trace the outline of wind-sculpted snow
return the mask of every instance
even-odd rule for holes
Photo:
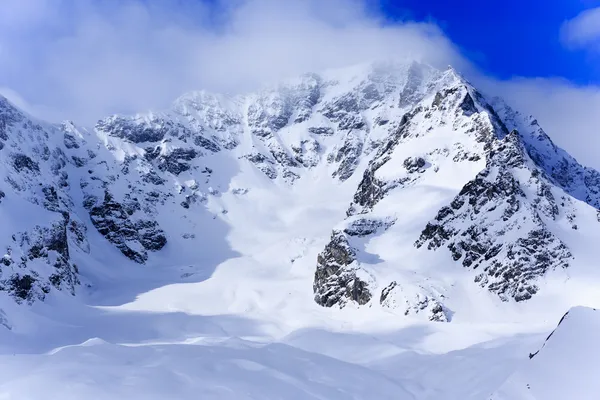
[[[490,396],[490,400],[553,399],[564,399],[569,398],[587,400],[595,399],[600,388],[596,375],[597,371],[596,362],[599,352],[596,342],[596,333],[600,325],[598,313],[596,309],[582,307],[575,307],[567,312],[560,320],[555,330],[550,334],[539,348],[522,361],[521,366]]]

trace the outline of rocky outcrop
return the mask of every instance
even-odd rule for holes
[[[418,287],[417,290],[405,288],[396,281],[393,281],[382,290],[379,300],[381,305],[386,308],[404,310],[404,315],[425,315],[428,320],[434,322],[450,322],[452,313],[441,303],[443,296],[434,294],[422,287]]]
[[[257,153],[253,153],[255,154],[250,154],[243,157],[253,164],[270,179],[275,179],[279,176],[277,170],[275,167],[275,162],[269,158],[265,157],[263,154]]]
[[[322,150],[321,146],[318,141],[310,139],[306,139],[301,141],[298,145],[291,147],[293,153],[296,161],[300,164],[306,168],[311,168],[317,166],[320,161],[320,155]]]
[[[52,289],[63,290],[73,295],[79,282],[77,266],[70,260],[70,245],[72,232],[69,228],[69,215],[66,214],[49,227],[36,225],[32,230],[17,233],[12,236],[12,242],[6,247],[5,252],[0,261],[0,291],[6,291],[15,298],[16,302],[26,302],[31,303],[36,300],[43,300]],[[85,240],[77,243],[84,247]]]
[[[191,135],[184,126],[175,122],[156,117],[147,119],[139,118],[130,118],[118,116],[113,116],[99,121],[96,125],[96,130],[118,138],[125,139],[134,143],[158,142],[169,136],[173,137],[177,137],[181,135],[187,136]]]
[[[372,295],[368,288],[368,284],[357,275],[357,271],[356,250],[351,247],[345,234],[339,231],[334,231],[329,242],[323,251],[318,255],[317,262],[317,267],[314,279],[313,288],[315,295],[315,301],[320,305],[327,307],[331,307],[335,305],[342,307],[349,301],[354,301],[361,305],[368,303],[371,299]]]
[[[25,171],[34,174],[39,174],[40,171],[39,164],[31,159],[30,157],[24,154],[17,154],[12,154],[12,164],[14,168],[18,173],[25,172]]]
[[[384,231],[390,227],[394,224],[394,219],[390,218],[366,218],[362,217],[362,218],[355,219],[349,222],[345,229],[343,231],[346,235],[350,236],[363,237],[370,236],[379,232]]]
[[[141,220],[133,221],[130,217],[133,212],[127,212],[125,207],[114,199],[110,192],[106,191],[102,200],[94,199],[88,199],[87,205],[92,223],[96,228],[106,239],[112,243],[128,258],[138,263],[144,263],[148,258],[147,250],[152,251],[157,251],[163,248],[167,241],[165,234],[155,221]]]
[[[164,154],[160,154],[157,159],[157,166],[160,171],[168,171],[174,175],[178,175],[183,172],[188,170],[192,167],[189,162],[193,160],[197,157],[197,152],[193,149],[176,148]]]

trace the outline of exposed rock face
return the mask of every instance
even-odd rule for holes
[[[31,158],[24,154],[13,154],[12,156],[13,162],[13,166],[17,172],[21,172],[25,171],[36,174],[39,174],[40,171],[38,163],[34,162]]]
[[[139,263],[144,263],[148,257],[146,250],[157,251],[161,249],[166,244],[167,240],[163,232],[155,221],[140,220],[133,222],[129,216],[131,214],[126,211],[122,204],[116,202],[110,192],[106,191],[102,202],[98,203],[90,207],[89,211],[91,220],[97,230],[119,249],[123,254],[132,260]]]
[[[344,230],[344,233],[349,236],[366,237],[374,234],[380,231],[384,231],[390,227],[394,224],[394,220],[390,218],[384,219],[379,219],[359,218],[350,222]]]
[[[319,304],[326,307],[330,307],[335,305],[342,306],[348,301],[354,301],[362,305],[370,301],[372,295],[369,290],[367,283],[360,279],[356,273],[357,269],[356,250],[351,247],[345,234],[339,231],[334,231],[329,242],[322,253],[318,256],[313,288],[315,293],[315,301]]]
[[[26,302],[30,303],[36,300],[43,300],[53,287],[59,290],[64,290],[74,295],[75,289],[79,282],[77,267],[70,261],[69,246],[68,213],[63,218],[49,227],[36,226],[31,231],[21,232],[14,235],[12,244],[6,247],[6,252],[0,261],[2,274],[0,278],[0,290],[9,292],[17,302]]]
[[[474,278],[479,284],[498,294],[504,301],[513,298],[518,301],[527,300],[539,290],[534,281],[550,269],[567,267],[572,256],[565,244],[547,229],[540,212],[553,219],[560,212],[551,190],[537,169],[529,169],[526,164],[524,151],[518,141],[518,133],[514,132],[490,146],[487,168],[465,186],[450,205],[441,209],[435,219],[427,225],[416,243],[417,247],[425,245],[431,250],[446,246],[451,252],[453,260],[461,262],[463,266],[481,272]],[[529,199],[521,185],[535,188],[536,198]],[[531,175],[529,181],[523,185],[515,176]]]
[[[197,157],[197,152],[193,149],[185,149],[177,148],[167,154],[161,155],[158,158],[158,168],[162,171],[168,171],[174,175],[178,175],[182,172],[186,171],[190,169],[190,165],[185,161],[190,161]]]
[[[161,118],[155,118],[147,120],[139,119],[131,119],[118,116],[113,116],[98,122],[96,126],[97,130],[105,132],[109,135],[128,140],[134,143],[153,142],[161,141],[167,136],[179,136],[185,129],[182,125],[178,125],[172,121],[165,120]]]

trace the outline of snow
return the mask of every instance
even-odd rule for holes
[[[454,263],[445,248],[430,252],[413,246],[424,226],[485,166],[485,159],[455,163],[452,157],[462,152],[481,154],[484,146],[467,131],[474,118],[440,115],[413,121],[416,136],[398,146],[376,176],[385,180],[411,178],[409,185],[392,191],[363,217],[395,223],[374,235],[356,240],[363,280],[371,280],[376,300],[361,308],[351,302],[345,308],[322,308],[314,302],[313,283],[317,255],[325,248],[333,228],[349,224],[346,213],[363,173],[378,150],[367,151],[369,144],[384,141],[390,133],[388,126],[374,124],[378,117],[397,122],[407,109],[398,106],[400,91],[406,86],[411,65],[403,65],[377,85],[392,91],[381,103],[361,111],[371,130],[342,132],[318,110],[348,93],[358,93],[368,65],[323,73],[326,89],[309,120],[284,127],[272,138],[262,140],[251,134],[245,111],[254,102],[266,100],[265,114],[277,113],[279,97],[271,92],[233,98],[196,91],[178,99],[171,110],[133,118],[153,124],[153,117],[168,117],[191,129],[201,125],[206,136],[222,144],[233,140],[241,142],[234,150],[206,154],[191,161],[192,168],[176,176],[164,173],[165,183],[161,188],[139,183],[147,165],[131,163],[130,177],[121,171],[122,163],[132,155],[143,157],[147,143],[132,143],[99,130],[87,131],[69,125],[69,132],[88,142],[77,151],[92,149],[99,154],[88,166],[78,169],[69,165],[71,212],[87,224],[88,253],[76,249],[70,256],[79,267],[82,283],[75,296],[53,289],[42,302],[17,305],[6,292],[0,292],[0,399],[60,399],[388,399],[443,400],[588,398],[599,390],[594,380],[598,347],[593,344],[593,332],[598,330],[596,311],[574,308],[533,360],[527,354],[538,350],[563,313],[575,305],[600,306],[600,274],[596,271],[598,226],[595,208],[575,198],[571,200],[579,229],[573,230],[563,214],[551,228],[577,257],[568,271],[552,271],[541,281],[542,291],[525,303],[506,302],[472,282],[472,272]],[[82,204],[86,192],[99,193],[106,185],[121,199],[136,184],[142,196],[155,189],[163,196],[149,213],[165,231],[169,241],[163,250],[151,253],[145,266],[128,260],[92,226]],[[20,181],[25,193],[12,191],[2,182],[6,197],[0,201],[0,243],[8,243],[13,232],[51,223],[57,215],[23,199],[36,193],[38,184],[56,179],[43,162],[41,175]],[[317,141],[322,148],[308,155],[317,160],[312,167],[294,169],[301,177],[291,184],[280,177],[271,180],[244,156],[256,151],[267,155],[274,147],[291,155],[291,146],[309,139]],[[335,153],[347,140],[366,141],[355,173],[344,182],[332,176],[338,165],[328,163],[326,155]],[[426,67],[413,95],[417,102],[432,103],[427,82],[435,78],[439,87],[460,83],[454,70],[439,73]],[[417,306],[426,299],[445,303],[450,322],[431,322]],[[424,157],[424,172],[414,178],[403,165],[407,157]],[[387,308],[379,303],[380,289],[395,280],[399,287]],[[160,143],[162,153],[189,145],[176,137]],[[31,155],[36,147],[14,135],[13,147]],[[87,177],[93,166],[96,175],[119,177],[105,185]],[[180,206],[182,196],[195,193],[198,199],[188,210]],[[332,128],[331,136],[309,134],[310,126]],[[62,146],[62,133],[44,125],[53,135],[47,141]],[[0,174],[14,176],[2,158]],[[285,85],[303,85],[311,79],[300,78]]]
[[[571,398],[584,400],[597,398],[600,391],[600,383],[598,379],[598,361],[600,357],[600,349],[597,343],[597,334],[600,329],[600,315],[597,310],[583,307],[577,307],[570,310],[564,317],[539,350],[531,355],[529,360],[522,362],[522,366],[504,382],[491,398],[493,400],[517,400],[540,399],[555,400]]]

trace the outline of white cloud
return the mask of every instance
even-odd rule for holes
[[[419,58],[442,67],[451,64],[468,76],[477,73],[437,26],[429,23],[387,23],[367,6],[368,0],[224,0],[211,6],[199,0],[1,0],[3,7],[0,17],[0,83],[1,91],[30,111],[48,120],[73,119],[79,122],[94,123],[97,118],[116,112],[128,113],[164,107],[185,91],[203,88],[216,91],[235,92],[249,90],[267,81],[273,81],[300,73],[387,57],[408,57]],[[494,82],[491,87],[519,109],[535,115],[556,142],[584,162],[600,169],[598,127],[600,123],[600,89],[596,87],[578,87],[559,80],[516,79],[504,82]],[[600,24],[594,24],[592,12],[565,24],[562,36],[571,43],[590,43]]]
[[[198,1],[155,1],[128,0],[124,1],[62,0],[61,23],[49,27],[46,20],[37,18],[38,11],[27,14],[31,7],[23,7],[18,13],[20,20],[29,20],[27,30],[12,30],[10,35],[1,35],[4,29],[0,24],[0,47],[13,56],[0,61],[0,85],[9,86],[26,97],[51,106],[55,111],[43,117],[58,118],[68,117],[90,123],[100,116],[115,112],[130,112],[163,106],[183,92],[200,88],[221,91],[244,91],[268,80],[272,81],[303,72],[356,63],[369,59],[396,56],[407,56],[424,59],[434,64],[466,64],[453,45],[436,26],[425,23],[412,23],[385,25],[377,15],[369,12],[363,0],[243,0],[225,1],[215,6],[220,13]],[[31,41],[30,32],[39,30],[49,32]],[[23,0],[29,4],[45,4],[47,0]]]
[[[600,7],[584,11],[574,18],[565,22],[562,27],[561,32],[561,37],[564,44],[571,48],[586,48],[591,47],[595,50],[600,50]]]

